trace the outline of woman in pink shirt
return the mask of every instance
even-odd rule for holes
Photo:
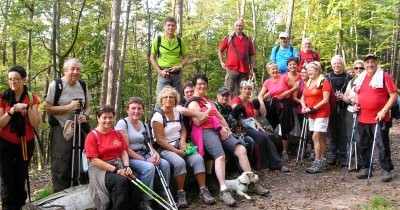
[[[282,156],[283,160],[288,160],[288,156],[287,152],[288,148],[288,136],[290,132],[294,127],[294,123],[292,107],[289,103],[291,103],[292,93],[298,88],[295,84],[292,88],[287,77],[279,75],[278,64],[271,62],[267,64],[268,73],[271,77],[264,82],[261,90],[258,96],[258,98],[260,105],[260,110],[262,115],[267,117],[271,125],[275,129],[279,124],[281,129],[283,149]],[[265,100],[267,100],[267,104],[268,110],[266,108],[266,104]]]

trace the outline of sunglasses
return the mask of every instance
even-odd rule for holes
[[[354,67],[354,69],[360,70],[364,70],[364,67]]]

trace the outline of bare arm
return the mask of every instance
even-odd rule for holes
[[[262,87],[262,88],[257,98],[258,98],[260,105],[260,111],[262,115],[265,115],[266,113],[266,108],[264,102],[264,95],[269,91],[264,87]]]
[[[380,121],[384,120],[386,114],[391,108],[394,104],[397,99],[398,96],[396,92],[392,92],[394,93],[389,93],[389,98],[387,102],[383,108],[377,113],[376,120]]]
[[[31,105],[33,106],[28,107],[27,111],[28,113],[28,117],[30,125],[34,128],[38,128],[39,126],[40,120],[40,116],[38,110],[38,105],[36,104]]]
[[[218,56],[220,63],[221,67],[224,69],[226,69],[225,64],[225,62],[223,60],[223,56],[224,50],[222,53],[219,49],[218,52]]]
[[[158,122],[153,122],[153,128],[155,136],[157,140],[157,144],[161,147],[166,150],[170,150],[170,151],[174,152],[183,157],[185,154],[183,151],[176,148],[171,145],[167,142],[165,138],[164,127],[162,123]]]

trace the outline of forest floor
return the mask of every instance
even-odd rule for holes
[[[287,165],[293,170],[289,173],[284,173],[277,171],[271,171],[265,170],[256,172],[259,176],[261,183],[268,188],[271,192],[267,197],[260,196],[253,194],[249,194],[252,198],[251,200],[235,197],[238,202],[237,206],[232,208],[224,206],[220,200],[217,204],[210,206],[204,204],[198,199],[197,190],[187,191],[188,195],[189,209],[242,209],[251,210],[256,209],[303,210],[328,210],[332,209],[339,210],[368,209],[373,209],[371,202],[375,199],[383,198],[387,202],[377,209],[400,209],[400,123],[396,121],[390,132],[392,159],[394,166],[394,170],[392,171],[393,181],[386,183],[381,182],[379,165],[375,163],[374,175],[368,184],[367,180],[360,180],[356,178],[357,172],[353,170],[347,173],[343,182],[343,168],[332,166],[326,171],[318,174],[306,174],[305,168],[309,161],[305,159],[304,163],[296,165],[293,155]],[[49,173],[35,173],[31,175],[31,185],[32,192],[42,189],[47,185],[51,185],[50,177]],[[214,189],[210,190],[214,196],[218,198],[218,192]],[[386,205],[388,207],[381,208]]]

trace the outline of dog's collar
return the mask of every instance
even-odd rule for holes
[[[239,183],[243,185],[248,186],[250,184],[244,183],[239,180]]]

